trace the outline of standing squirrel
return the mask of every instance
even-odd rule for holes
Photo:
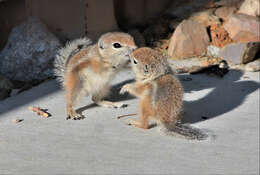
[[[129,59],[130,54],[136,47],[134,40],[129,34],[118,32],[111,32],[102,35],[99,39],[96,44],[92,44],[91,40],[84,38],[77,39],[69,43],[63,48],[59,50],[54,63],[54,70],[55,74],[62,83],[66,92],[66,103],[67,119],[71,118],[75,120],[84,118],[83,115],[76,112],[73,107],[81,95],[92,95],[92,99],[97,105],[108,107],[123,107],[125,104],[102,100],[109,92],[109,83],[119,70],[121,70],[130,60]]]
[[[188,125],[181,124],[180,121],[182,119],[183,107],[183,89],[181,84],[178,79],[174,75],[172,70],[168,64],[167,59],[164,55],[159,52],[149,48],[144,47],[134,50],[130,56],[131,61],[133,70],[136,76],[136,82],[134,83],[124,85],[120,91],[120,93],[128,92],[133,95],[140,99],[139,109],[139,113],[140,121],[130,120],[129,124],[140,128],[149,129],[149,118],[153,118],[164,126],[163,128],[165,133],[169,135],[176,135],[184,137],[188,139],[194,139],[201,140],[206,138],[207,134],[198,129],[192,127]]]

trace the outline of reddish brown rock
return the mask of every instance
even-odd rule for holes
[[[232,42],[232,41],[227,32],[223,27],[224,26],[218,25],[211,25],[210,28],[210,33],[212,45],[220,47],[222,47]]]
[[[239,13],[250,15],[255,16],[260,16],[260,4],[259,0],[245,0],[242,4],[238,12]]]
[[[209,44],[209,38],[205,27],[201,24],[192,20],[184,20],[176,29],[171,38],[170,41],[168,52],[168,54],[174,58],[186,58],[203,55],[206,51]]]
[[[233,14],[237,9],[236,7],[232,6],[226,6],[219,8],[215,11],[215,15],[224,20],[225,22],[229,17],[229,16]]]
[[[252,42],[259,42],[260,40],[260,34],[259,30],[260,23],[258,18],[256,17],[243,14],[235,14],[231,15],[227,22],[224,25],[225,30],[229,33],[229,35],[233,41],[238,42],[245,42],[243,43]]]

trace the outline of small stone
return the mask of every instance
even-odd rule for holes
[[[260,58],[256,60],[247,64],[246,63],[245,70],[246,71],[253,72],[260,71]]]
[[[237,12],[240,13],[253,16],[260,16],[260,4],[259,0],[245,0],[240,7],[239,11]]]
[[[207,50],[207,46],[209,45],[209,38],[205,27],[201,24],[192,20],[184,20],[183,22],[179,24],[172,36],[170,40],[168,52],[168,54],[174,58],[182,59],[184,58],[188,58],[196,56],[200,56],[205,54]]]
[[[216,46],[211,45],[207,47],[207,54],[210,56],[215,57],[219,57],[219,54],[221,49],[220,48]]]
[[[223,59],[224,59],[232,63],[233,64],[239,64],[243,63],[244,64],[249,62],[253,60],[254,59],[257,52],[260,48],[260,43],[256,43],[252,42],[254,43],[235,43],[227,45],[227,46],[220,50],[219,56]]]
[[[192,78],[190,77],[184,77],[186,78],[182,78],[181,81],[192,81]]]
[[[251,42],[260,42],[260,34],[259,29],[260,23],[259,18],[256,17],[243,14],[235,14],[231,15],[227,22],[224,25],[225,30],[227,31],[231,39],[236,42],[246,42],[244,43]]]
[[[23,121],[25,119],[13,119],[12,122],[15,123],[19,123]]]

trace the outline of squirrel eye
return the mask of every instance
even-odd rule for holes
[[[115,43],[113,44],[114,48],[121,48],[122,47],[121,44],[117,43]]]
[[[134,64],[137,64],[137,62],[134,58],[133,60]]]

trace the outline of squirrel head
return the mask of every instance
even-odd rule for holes
[[[132,67],[136,75],[136,79],[137,81],[141,81],[149,79],[153,79],[165,74],[171,72],[171,69],[168,64],[167,59],[163,54],[157,51],[150,48],[145,47],[137,49],[131,53],[130,57],[132,65]]]
[[[133,50],[137,48],[137,47],[132,36],[126,33],[118,32],[108,32],[110,33],[103,34],[98,41],[98,49],[99,53],[101,56],[103,61],[110,63],[114,68],[119,68],[123,66],[128,63],[130,59],[130,55]]]

